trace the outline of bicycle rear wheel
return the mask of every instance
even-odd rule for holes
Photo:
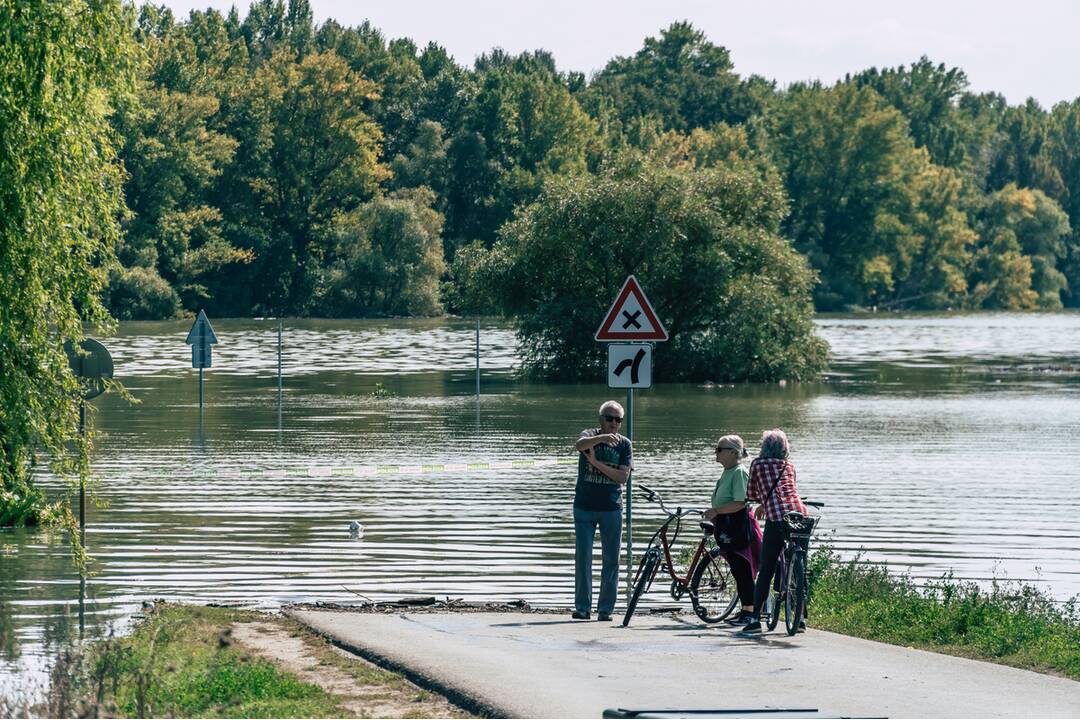
[[[803,555],[797,552],[793,555],[788,574],[784,617],[787,634],[791,636],[797,632],[799,624],[802,618],[805,601],[805,573]]]
[[[725,559],[718,554],[710,553],[702,558],[696,567],[690,585],[692,603],[695,612],[701,620],[707,623],[720,622],[730,614],[739,600],[733,576]]]
[[[658,559],[657,555],[652,552],[647,551],[641,562],[634,585],[626,610],[622,623],[624,627],[628,625],[640,598],[651,583],[653,574],[657,567]]]

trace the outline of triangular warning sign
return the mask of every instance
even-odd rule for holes
[[[669,336],[634,276],[630,275],[626,280],[595,335],[595,339],[602,342],[621,341],[667,341]]]

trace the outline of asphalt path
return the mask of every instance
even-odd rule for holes
[[[731,718],[730,710],[817,710],[817,716],[844,717],[1080,717],[1080,686],[1078,682],[997,665],[884,644],[816,630],[788,638],[782,630],[754,639],[741,638],[728,626],[706,626],[691,615],[640,615],[625,629],[618,624],[571,620],[568,616],[526,613],[408,613],[392,614],[296,609],[290,615],[356,653],[402,671],[487,714],[505,717],[601,717],[606,709],[708,711]],[[804,712],[787,712],[786,716],[814,716]]]

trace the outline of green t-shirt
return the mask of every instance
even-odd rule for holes
[[[740,464],[728,469],[724,470],[715,487],[712,497],[711,506],[717,507],[733,501],[746,501],[749,476],[748,470]]]

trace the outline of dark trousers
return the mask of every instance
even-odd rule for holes
[[[780,554],[783,548],[785,536],[785,523],[780,521],[767,520],[764,527],[762,547],[757,580],[754,589],[754,615],[758,616],[767,599]]]
[[[754,598],[754,580],[749,562],[744,558],[732,552],[728,557],[728,562],[735,580],[740,601],[742,606],[749,606],[753,604]]]

